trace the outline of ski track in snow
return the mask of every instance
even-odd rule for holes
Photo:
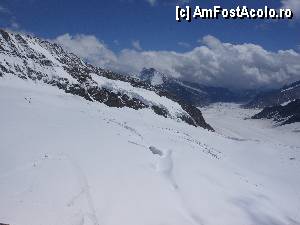
[[[114,119],[103,119],[108,122],[106,123],[113,123],[127,130],[137,136],[142,140],[143,140],[143,136],[139,133],[133,128],[129,126],[125,123],[123,123],[119,122]]]
[[[195,150],[200,150],[204,153],[210,155],[212,158],[217,159],[221,159],[222,152],[217,150],[210,146],[194,138],[190,135],[184,132],[183,132],[170,128],[157,127],[157,128],[170,133],[177,138],[185,141],[193,147],[191,148],[197,149]],[[176,141],[176,139],[173,140]]]
[[[159,157],[158,161],[156,163],[156,171],[163,176],[163,178],[167,180],[170,184],[178,199],[181,205],[181,210],[183,215],[189,220],[191,224],[196,225],[201,225],[200,219],[193,215],[190,211],[186,205],[180,192],[180,188],[177,184],[175,180],[173,175],[173,171],[174,163],[172,159],[172,150],[163,151],[153,146],[150,146],[149,148],[151,152],[155,155],[158,155]]]

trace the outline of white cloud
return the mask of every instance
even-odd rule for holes
[[[137,50],[140,51],[142,50],[142,48],[140,44],[140,41],[139,40],[136,40],[132,41],[132,47]]]
[[[182,47],[187,48],[191,47],[190,46],[190,44],[185,42],[178,42],[177,44]]]
[[[106,67],[110,65],[117,60],[117,58],[114,53],[105,46],[103,42],[99,41],[95,36],[89,35],[83,35],[83,34],[72,36],[69,34],[65,34],[58,37],[54,40],[53,41],[63,46],[67,51],[71,52],[93,64],[104,67]]]
[[[119,40],[115,39],[113,42],[114,44],[118,46],[120,44]]]
[[[152,6],[154,6],[156,4],[157,0],[145,0]]]
[[[169,76],[178,77],[205,84],[210,85],[244,89],[262,87],[266,86],[271,87],[278,87],[293,81],[300,80],[300,54],[293,50],[282,50],[275,52],[268,51],[258,45],[250,44],[236,44],[224,43],[212,36],[206,36],[202,38],[199,46],[191,50],[184,53],[180,53],[173,51],[138,51],[135,49],[124,49],[120,53],[116,54],[107,48],[103,43],[93,36],[80,35],[72,36],[66,34],[57,38],[56,41],[64,46],[69,50],[95,64],[102,67],[124,73],[137,74],[145,67],[153,67]]]
[[[20,28],[19,22],[18,24],[16,21],[12,20],[10,24],[10,28],[13,30],[19,30]]]
[[[295,17],[296,18],[300,19],[300,0],[281,0],[282,6],[282,8],[287,8],[292,9],[293,12]]]
[[[9,13],[11,12],[6,8],[0,5],[0,13],[6,13],[4,14]]]
[[[7,30],[15,32],[26,33],[30,33],[25,31],[21,28],[21,27],[17,20],[15,15],[7,8],[1,5],[0,6],[0,14],[3,14],[7,16],[7,18],[5,20],[6,24],[7,22],[7,27],[3,27]]]

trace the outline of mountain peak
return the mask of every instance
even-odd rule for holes
[[[167,77],[162,73],[153,68],[143,68],[141,72],[140,73],[139,78],[143,81],[148,83],[154,86],[158,86],[164,83],[167,79]]]

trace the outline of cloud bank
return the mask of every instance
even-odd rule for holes
[[[142,48],[140,44],[140,41],[139,40],[136,40],[132,41],[132,47],[137,50],[140,51],[142,50]]]
[[[244,89],[265,87],[274,88],[300,79],[300,54],[293,50],[282,50],[275,52],[268,51],[258,45],[246,43],[244,44],[238,44],[224,43],[215,37],[209,35],[202,38],[198,46],[191,50],[183,53],[179,53],[174,51],[147,51],[132,49],[125,49],[118,53],[114,53],[101,41],[94,36],[86,35],[78,35],[72,36],[68,34],[57,37],[54,41],[60,44],[67,50],[76,54],[91,63],[101,67],[119,72],[131,74],[137,74],[145,67],[152,67],[169,76],[197,82],[204,84],[239,89]]]
[[[54,41],[64,47],[67,51],[71,52],[80,57],[86,60],[90,63],[99,66],[105,67],[105,68],[115,62],[117,62],[117,56],[110,50],[106,47],[104,43],[99,40],[94,36],[90,35],[85,35],[81,34],[73,36],[72,36],[68,34],[64,34],[56,38]]]

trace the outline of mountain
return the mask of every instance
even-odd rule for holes
[[[98,68],[86,63],[75,55],[65,51],[58,45],[32,36],[12,33],[0,29],[0,76],[5,77],[16,76],[23,79],[48,84],[63,90],[67,93],[80,96],[89,101],[94,101],[102,103],[110,107],[116,107],[120,108],[127,107],[137,110],[146,109],[150,109],[155,113],[163,117],[183,121],[194,126],[199,126],[209,130],[213,130],[211,126],[207,124],[202,116],[201,111],[194,106],[165,91],[162,91],[146,83],[136,79]]]
[[[179,118],[183,114],[193,123],[200,122],[203,117],[196,108],[164,90],[141,81],[96,68],[83,62],[77,57],[64,51],[58,46],[30,36],[1,32],[0,37],[0,62],[1,66],[0,89],[0,224],[23,225],[198,225],[296,225],[300,224],[300,181],[299,177],[300,159],[299,126],[295,124],[274,128],[255,120],[244,120],[258,110],[240,108],[238,104],[228,103],[212,104],[202,110],[207,121],[216,129],[216,133],[191,125]]]
[[[261,108],[284,104],[288,102],[294,101],[296,99],[300,99],[300,80],[298,81],[293,83],[289,85],[287,85],[279,89],[261,93],[259,94],[252,100],[243,107],[247,108]]]
[[[194,105],[199,106],[206,106],[212,103],[221,102],[244,102],[248,100],[256,93],[255,90],[239,91],[232,91],[226,88],[218,87],[214,87],[208,86],[193,82],[185,81],[181,79],[177,79],[166,76],[153,68],[144,68],[140,73],[139,77],[141,80],[168,92],[178,96],[181,99]]]
[[[153,86],[159,86],[163,84],[169,80],[164,74],[159,72],[153,68],[148,68],[150,69],[144,68],[142,68],[144,69],[140,72],[139,77],[141,80],[151,84]]]
[[[285,105],[278,105],[264,108],[262,111],[256,114],[251,118],[253,119],[272,119],[277,122],[281,125],[292,124],[290,123],[300,122],[300,99],[297,99]]]

